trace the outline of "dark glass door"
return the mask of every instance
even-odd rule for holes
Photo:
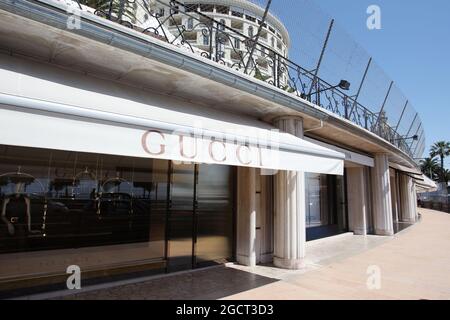
[[[172,171],[168,212],[168,234],[167,252],[168,272],[189,269],[193,267],[193,235],[195,180],[195,165],[191,164],[178,164],[172,163]]]
[[[223,263],[232,257],[233,253],[233,192],[232,188],[233,168],[228,166],[210,165],[199,165],[196,191],[195,226],[195,264],[198,266]]]
[[[233,175],[234,171],[233,167],[214,165],[172,164],[170,183],[170,193],[168,207],[167,242],[167,271],[170,272],[194,268],[212,264],[223,263],[232,258],[233,254],[234,224],[234,210]]]
[[[345,176],[336,176],[336,199],[337,217],[337,221],[339,228],[341,232],[348,232],[348,223],[347,218],[348,220],[347,209],[346,189],[345,187],[346,183]]]

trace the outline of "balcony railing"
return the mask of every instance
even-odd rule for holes
[[[377,135],[406,153],[412,158],[417,158],[416,151],[412,149],[413,144],[408,144],[404,136],[400,135],[394,127],[390,126],[383,111],[375,113],[335,86],[318,77],[313,71],[309,71],[282,55],[275,49],[271,48],[256,34],[251,38],[232,27],[228,27],[199,10],[195,11],[178,0],[98,0],[96,8],[87,7],[93,1],[74,0],[80,9],[90,11],[97,15],[118,23],[201,56],[249,75],[283,90],[287,93],[309,101]],[[198,32],[201,38],[197,46],[192,41],[192,32]],[[239,38],[240,47],[234,47]],[[259,58],[264,55],[264,59]]]

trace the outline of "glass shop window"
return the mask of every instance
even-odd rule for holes
[[[346,217],[345,189],[344,184],[344,179],[341,177],[330,175],[326,175],[307,173],[306,178],[307,209],[306,214],[306,224],[308,228],[328,226],[335,225],[338,231],[345,230],[347,226]]]
[[[7,276],[24,274],[60,272],[67,267],[67,262],[89,268],[118,264],[128,261],[139,261],[162,260],[164,256],[165,226],[168,183],[168,161],[134,158],[5,146],[0,146],[0,275]],[[40,255],[27,256],[11,259],[10,254],[40,250]]]

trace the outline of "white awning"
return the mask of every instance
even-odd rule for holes
[[[218,127],[214,130],[177,123],[176,113],[171,123],[64,104],[5,94],[0,94],[0,121],[2,129],[0,144],[94,153],[153,158],[189,162],[216,164],[251,167],[275,170],[288,170],[339,175],[343,175],[343,154],[314,144],[285,133],[246,125],[233,124],[233,130],[229,130],[225,127]],[[195,123],[206,123],[213,120],[195,115]]]
[[[345,149],[314,139],[307,137],[303,138],[307,141],[324,147],[341,153],[345,155],[345,161],[348,163],[352,163],[361,166],[366,166],[372,168],[374,167],[374,159],[365,155],[358,153]]]
[[[414,175],[415,176],[419,178],[422,178],[423,174],[422,173],[419,169],[415,168],[411,168],[394,163],[391,163],[389,164],[391,168],[398,170],[406,174],[411,175],[412,175],[414,179]]]
[[[411,177],[416,185],[417,192],[420,193],[428,192],[432,192],[437,190],[437,184],[421,172],[419,169],[406,167],[398,164],[392,163],[390,163],[390,167],[399,171]]]
[[[423,175],[419,178],[421,179],[415,179],[416,187],[418,193],[433,192],[438,190],[438,187],[436,183],[425,175],[421,174]]]

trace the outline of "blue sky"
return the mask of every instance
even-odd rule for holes
[[[327,13],[336,19],[339,25],[345,29],[353,39],[362,45],[410,100],[421,116],[426,132],[427,137],[425,154],[428,154],[429,146],[434,142],[440,140],[450,141],[450,15],[450,1],[446,0],[413,1],[409,0],[313,0]],[[382,30],[370,30],[366,26],[368,5],[378,5],[381,9]],[[289,0],[275,0],[273,5],[274,9],[282,3],[289,6],[293,16],[300,2]],[[450,157],[445,162],[450,169]]]
[[[314,0],[325,11],[336,19],[356,41],[364,47],[394,80],[404,93],[413,103],[420,114],[424,123],[427,135],[427,154],[430,145],[435,141],[442,140],[450,141],[450,1],[446,0],[413,1],[409,0],[339,0]],[[377,4],[381,9],[382,29],[370,31],[366,26],[367,14],[366,12],[368,5]],[[450,168],[450,158],[445,162]]]

